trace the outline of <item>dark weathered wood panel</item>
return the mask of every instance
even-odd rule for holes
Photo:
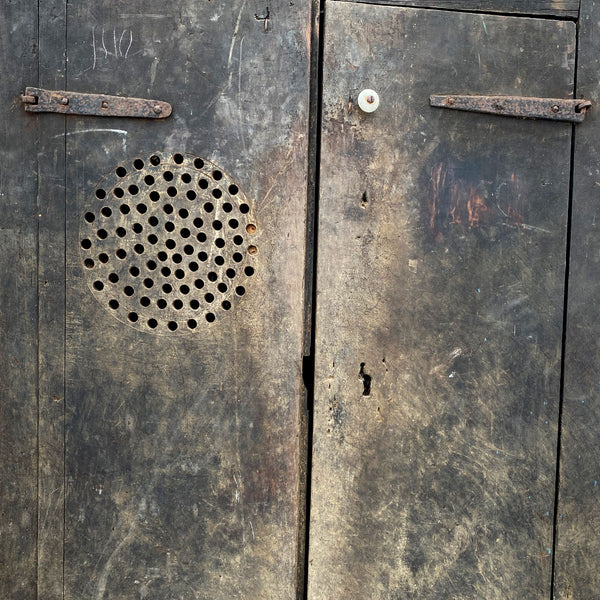
[[[0,187],[0,270],[2,277],[0,288],[0,597],[18,600],[31,600],[36,594],[37,447],[37,229],[38,225],[37,196],[37,119],[24,114],[18,98],[27,85],[37,81],[37,3],[30,0],[20,2],[5,2],[0,17]]]
[[[600,552],[600,390],[598,380],[600,361],[600,335],[598,297],[600,293],[600,243],[596,226],[600,211],[598,203],[600,180],[598,173],[598,158],[600,151],[600,117],[595,110],[589,113],[584,124],[576,129],[574,162],[570,265],[565,356],[565,374],[560,457],[560,483],[557,516],[557,534],[555,563],[555,597],[564,600],[598,597],[600,588],[599,556]],[[584,0],[580,27],[577,92],[598,106],[600,102],[600,7],[597,2]]]
[[[63,600],[64,480],[64,371],[65,287],[65,118],[57,115],[26,116],[39,119],[40,126],[38,146],[38,202],[40,215],[38,261],[39,319],[39,419],[38,441],[39,447],[38,473],[38,597],[47,600]],[[66,88],[65,69],[66,0],[41,0],[39,4],[39,86],[51,89]]]
[[[497,13],[531,16],[532,15],[576,19],[579,14],[579,0],[340,0],[344,1],[399,6],[478,12]]]
[[[297,584],[298,519],[304,503],[300,493],[300,425],[304,303],[304,264],[310,3],[306,1],[269,3],[269,9],[243,0],[230,3],[183,1],[174,5],[157,1],[69,3],[69,90],[154,98],[172,103],[174,115],[161,122],[122,119],[72,119],[68,121],[67,332],[67,478],[65,598],[260,598],[287,599],[295,597]],[[192,334],[173,336],[142,332],[117,320],[92,296],[79,255],[81,214],[102,206],[92,196],[98,180],[121,163],[133,172],[132,159],[157,152],[189,152],[219,164],[253,203],[257,226],[255,272],[243,300],[219,321]]]
[[[315,417],[309,570],[309,598],[377,598],[494,598],[546,598],[550,593],[566,229],[570,159],[571,126],[433,109],[427,104],[430,93],[495,94],[568,97],[572,92],[575,26],[569,22],[371,6],[334,2],[326,6],[322,153],[319,222]],[[380,92],[381,106],[368,116],[356,108],[356,93],[369,86]],[[348,112],[348,96],[354,99],[354,111]]]

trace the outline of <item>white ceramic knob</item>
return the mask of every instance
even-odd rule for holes
[[[361,110],[368,113],[374,112],[378,108],[379,104],[379,98],[378,93],[371,89],[365,89],[360,92],[358,99],[358,104]]]

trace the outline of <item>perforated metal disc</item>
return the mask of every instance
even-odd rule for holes
[[[119,165],[97,185],[82,217],[80,229],[80,254],[90,289],[104,308],[118,319],[140,330],[169,335],[196,331],[224,317],[245,293],[250,278],[254,275],[258,249],[252,239],[257,231],[251,204],[238,187],[224,171],[207,160],[181,153],[166,155],[158,153]]]

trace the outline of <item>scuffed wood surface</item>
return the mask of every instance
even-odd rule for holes
[[[29,600],[36,595],[37,447],[37,233],[38,224],[37,195],[37,123],[22,112],[18,98],[25,86],[37,79],[37,3],[29,0],[17,3],[5,3],[0,17],[0,45],[2,59],[0,63],[0,172],[0,270],[2,277],[0,288],[0,597],[15,600]]]
[[[67,386],[65,598],[130,599],[135,597],[193,599],[266,598],[288,600],[296,595],[299,512],[303,509],[299,474],[305,223],[310,2],[271,2],[268,8],[241,0],[229,3],[184,1],[173,5],[155,1],[70,3],[68,18],[69,90],[156,98],[172,103],[174,115],[161,122],[73,119],[68,121],[67,334]],[[258,251],[256,273],[242,301],[225,319],[195,334],[173,337],[143,333],[116,320],[91,296],[78,255],[79,223],[98,180],[117,165],[156,152],[188,152],[213,161],[233,177],[255,206]]]
[[[550,597],[566,228],[572,126],[437,110],[427,105],[430,93],[493,94],[569,97],[572,93],[575,28],[573,23],[329,2],[326,7],[323,122],[319,235],[315,417],[309,571],[309,599],[476,598],[493,599]],[[365,116],[356,106],[357,93],[368,86],[378,91],[382,102],[377,112]]]
[[[381,4],[397,6],[405,6],[462,11],[497,13],[531,16],[532,15],[576,19],[579,14],[579,0],[341,0],[346,1],[373,4]]]
[[[563,600],[598,597],[600,586],[599,556],[600,550],[600,391],[598,380],[600,341],[599,311],[597,299],[600,293],[600,266],[598,259],[600,248],[597,226],[600,211],[598,202],[600,179],[598,172],[600,117],[595,109],[588,116],[584,126],[576,129],[574,162],[572,224],[565,362],[565,380],[560,459],[560,485],[557,515],[557,531],[555,577],[555,598]],[[579,42],[580,54],[578,62],[578,93],[590,99],[596,108],[600,102],[600,66],[600,5],[596,2],[584,0]]]

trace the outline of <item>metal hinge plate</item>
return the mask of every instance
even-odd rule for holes
[[[155,119],[166,118],[171,114],[172,108],[169,103],[156,100],[96,94],[92,94],[55,90],[48,90],[32,87],[27,87],[21,99],[27,112],[49,112],[65,114],[96,116],[117,117],[151,118]]]
[[[542,119],[579,123],[583,121],[587,112],[591,106],[591,102],[581,99],[561,99],[509,96],[482,96],[460,95],[430,95],[430,106],[457,110],[523,118]]]

